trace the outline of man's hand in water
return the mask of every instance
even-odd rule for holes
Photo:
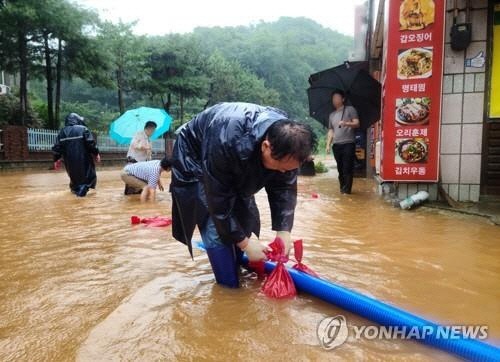
[[[158,180],[158,186],[159,190],[163,192],[164,190],[164,188],[160,180]]]
[[[278,231],[276,235],[276,237],[280,237],[283,241],[285,245],[285,254],[288,255],[293,245],[293,243],[291,237],[291,233],[287,231]]]
[[[270,248],[263,244],[257,239],[250,238],[246,238],[237,244],[240,249],[245,252],[248,257],[249,261],[258,261],[267,259],[267,258],[264,252]]]

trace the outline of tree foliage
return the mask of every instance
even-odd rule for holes
[[[176,124],[181,124],[208,106],[222,101],[244,101],[280,107],[289,113],[291,117],[310,123],[318,134],[323,132],[322,125],[308,117],[308,105],[306,91],[310,74],[343,62],[352,46],[353,38],[323,27],[308,18],[282,18],[274,22],[263,22],[250,26],[199,28],[188,34],[172,34],[161,36],[139,36],[134,33],[134,24],[101,22],[95,13],[79,7],[69,0],[20,0],[7,2],[0,10],[0,65],[2,69],[20,76],[19,99],[16,120],[24,125],[30,108],[26,84],[29,77],[35,103],[34,108],[47,125],[54,128],[58,126],[59,112],[68,112],[72,106],[89,119],[89,124],[102,128],[116,115],[130,108],[141,106],[163,107],[177,119]]]

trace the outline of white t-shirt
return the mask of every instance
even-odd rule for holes
[[[139,162],[151,160],[152,157],[151,152],[151,143],[148,137],[144,131],[138,131],[134,136],[128,151],[127,156],[134,159]],[[149,146],[148,150],[144,149]]]

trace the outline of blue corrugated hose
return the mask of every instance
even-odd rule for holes
[[[323,279],[314,277],[291,268],[288,269],[297,289],[363,317],[384,326],[409,330],[417,328],[421,337],[418,341],[473,361],[500,361],[500,348],[485,343],[478,340],[462,336],[458,338],[447,337],[438,334],[439,325],[402,310]],[[265,261],[265,269],[268,274],[276,267],[274,262]],[[204,250],[203,243],[197,243],[198,248]],[[244,264],[249,263],[245,255],[243,259]]]

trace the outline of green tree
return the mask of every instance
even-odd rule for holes
[[[164,37],[158,37],[151,40],[151,51],[149,59],[150,80],[144,85],[152,97],[157,96],[167,95],[167,112],[169,109],[170,93],[174,93],[178,96],[180,109],[180,121],[184,122],[184,103],[187,98],[199,97],[205,95],[208,83],[208,79],[204,72],[204,58],[198,43],[188,36],[174,35]]]
[[[227,60],[219,51],[215,51],[207,60],[206,72],[210,79],[209,94],[208,93],[209,104],[213,104],[224,101],[240,101],[277,106],[279,103],[279,95],[277,91],[266,87],[263,80],[258,78],[255,74],[243,68],[240,63],[234,60]]]
[[[29,104],[27,83],[30,75],[35,65],[34,42],[36,40],[34,34],[36,19],[37,0],[25,0],[21,1],[11,1],[3,2],[0,11],[0,67],[9,72],[19,74],[19,120],[23,126],[29,119]]]
[[[323,27],[312,20],[305,18],[296,18],[282,17],[278,21],[269,23],[263,22],[251,26],[200,28],[195,29],[194,36],[198,38],[205,54],[210,54],[217,50],[221,52],[226,59],[235,60],[264,80],[267,87],[273,88],[279,92],[280,98],[279,106],[295,117],[305,119],[308,114],[307,98],[305,90],[308,86],[308,78],[310,74],[339,64],[346,60],[353,43],[353,38]]]
[[[25,121],[29,107],[27,87],[28,78],[33,78],[43,74],[46,83],[47,115],[47,127],[56,129],[59,125],[59,113],[61,98],[61,83],[63,76],[69,77],[74,73],[85,77],[87,72],[95,72],[99,68],[100,58],[95,41],[90,34],[95,28],[97,17],[95,13],[85,10],[66,0],[24,0],[22,1],[9,1],[0,11],[0,53],[2,57],[0,64],[8,71],[20,74],[20,104],[21,124]]]
[[[63,79],[71,80],[74,76],[87,81],[91,86],[109,86],[109,81],[106,75],[110,67],[105,52],[106,50],[100,47],[100,44],[92,33],[98,31],[97,24],[98,19],[96,14],[80,8],[67,8],[66,11],[72,13],[73,16],[63,24],[63,30],[61,34],[58,38],[57,53],[57,59],[55,71],[56,75],[55,108],[55,122],[60,123],[60,112],[62,96],[62,85]]]
[[[110,22],[105,22],[102,26],[98,39],[100,45],[106,52],[108,56],[107,60],[110,70],[107,75],[109,84],[117,91],[118,106],[121,114],[125,112],[125,94],[133,90],[143,79],[147,73],[147,54],[145,46],[145,37],[134,35],[132,31],[134,23],[127,24],[120,21],[117,25]]]

